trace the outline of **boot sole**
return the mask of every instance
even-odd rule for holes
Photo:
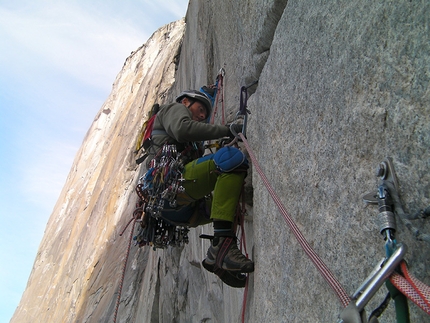
[[[212,272],[213,274],[214,270],[214,265],[207,264],[204,259],[202,262],[203,267],[210,272]]]
[[[254,263],[251,263],[247,264],[241,268],[235,269],[226,268],[223,266],[222,268],[223,270],[235,273],[250,273],[254,272]],[[207,270],[213,273],[215,269],[215,264],[212,264],[212,265],[205,262],[205,260],[203,260],[202,263],[203,267]]]

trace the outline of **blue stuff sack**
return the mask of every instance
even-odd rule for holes
[[[234,147],[227,147],[222,148],[215,153],[213,158],[216,165],[218,169],[222,172],[230,172],[245,163],[248,164],[246,157],[243,152],[238,149]]]

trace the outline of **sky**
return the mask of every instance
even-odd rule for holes
[[[9,322],[19,302],[28,280],[45,227],[64,184],[76,154],[95,116],[110,93],[114,81],[128,56],[142,45],[159,27],[185,16],[189,0],[68,0],[28,0],[0,0],[0,261],[0,322]]]

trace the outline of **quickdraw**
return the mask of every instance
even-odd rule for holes
[[[211,124],[214,124],[217,112],[218,112],[218,104],[221,103],[222,111],[221,110],[221,115],[222,119],[221,124],[225,124],[225,115],[224,94],[224,80],[225,72],[224,68],[221,68],[218,73],[215,84],[212,86],[215,90],[214,106],[213,113],[211,117]]]
[[[169,246],[181,246],[188,243],[188,227],[175,225],[162,218],[162,210],[167,207],[174,208],[178,205],[176,199],[177,194],[184,191],[182,184],[184,180],[182,174],[184,169],[183,160],[183,153],[178,153],[176,145],[170,145],[166,144],[150,163],[150,167],[146,174],[140,178],[136,190],[137,194],[140,198],[140,204],[135,211],[140,214],[140,225],[138,234],[134,238],[137,245],[142,246],[149,245],[155,248],[165,248]]]
[[[148,203],[145,210],[147,212],[152,216],[156,218],[160,217],[163,208],[166,201],[168,201],[170,207],[176,207],[176,196],[178,192],[183,192],[184,190],[182,184],[184,180],[182,175],[184,168],[181,158],[181,154],[177,153],[176,145],[164,145],[160,154],[159,154],[151,161],[149,171],[140,179],[141,189],[144,196],[148,196]]]
[[[235,118],[234,122],[230,125],[230,130],[235,137],[235,141],[234,139],[230,144],[230,145],[235,144],[237,140],[241,140],[239,134],[235,132],[233,125],[233,124],[238,123],[242,118],[242,129],[241,133],[246,137],[247,125],[248,120],[248,116],[251,112],[247,109],[248,93],[248,89],[258,83],[258,79],[252,83],[251,84],[246,86],[242,86],[240,96],[240,106]]]
[[[140,226],[138,226],[138,233],[132,238],[139,247],[150,246],[154,249],[164,249],[170,246],[182,246],[189,242],[188,235],[189,229],[185,226],[177,226],[169,223],[162,218],[155,218],[151,216],[146,216],[143,210],[144,207],[140,206],[135,210],[141,210],[140,222]]]

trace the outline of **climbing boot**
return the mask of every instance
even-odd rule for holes
[[[232,272],[224,270],[221,271],[216,274],[223,282],[231,287],[238,288],[242,288],[246,287],[247,278],[247,274],[242,273],[238,272]]]
[[[208,249],[207,256],[202,263],[205,269],[209,271],[217,274],[217,270],[224,270],[229,272],[246,273],[250,273],[254,271],[254,263],[250,259],[246,258],[238,248],[237,244],[236,237],[217,237],[217,236],[212,239],[211,247]]]

